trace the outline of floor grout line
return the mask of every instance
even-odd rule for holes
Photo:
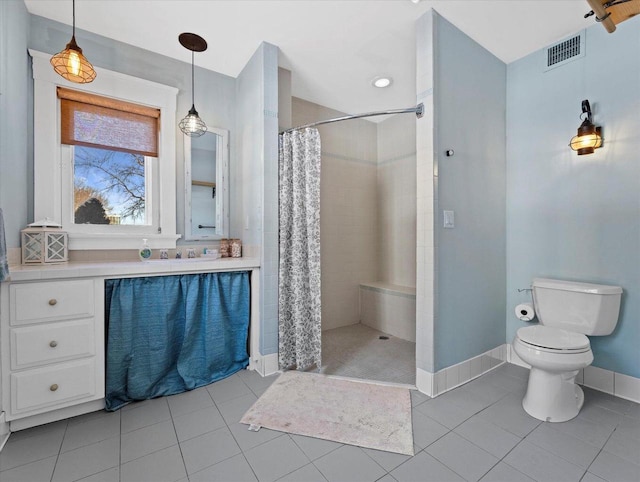
[[[190,400],[183,405],[174,404],[173,409],[169,401],[169,397],[164,397],[168,408],[169,415],[169,419],[160,421],[138,428],[126,433],[131,433],[171,420],[173,428],[173,432],[176,438],[176,443],[180,452],[184,470],[188,477],[192,476],[205,470],[209,470],[214,466],[229,460],[237,455],[242,454],[242,459],[239,459],[237,463],[243,460],[249,468],[256,479],[259,480],[258,475],[249,461],[246,453],[252,450],[285,436],[289,436],[289,438],[305,457],[306,463],[301,458],[301,462],[304,462],[302,466],[280,476],[278,480],[306,467],[312,465],[321,476],[323,480],[327,480],[325,476],[316,464],[317,461],[331,454],[346,445],[340,444],[314,460],[309,457],[301,447],[302,447],[294,438],[293,434],[289,434],[285,432],[278,432],[275,437],[260,443],[245,450],[240,444],[239,440],[231,429],[236,424],[235,417],[227,419],[223,417],[220,409],[220,405],[214,400],[211,392],[207,389],[207,395],[209,399],[218,412],[223,421],[220,427],[200,435],[181,441],[178,438],[175,415],[175,410],[179,411],[187,407],[193,406]],[[527,430],[521,430],[519,419],[515,417],[513,425],[507,422],[505,426],[499,425],[488,418],[478,418],[482,412],[501,402],[506,403],[505,407],[515,410],[515,398],[522,398],[520,395],[521,388],[516,388],[512,383],[511,385],[515,387],[510,389],[499,385],[495,386],[502,388],[506,393],[499,398],[491,402],[485,407],[465,416],[464,420],[452,428],[446,427],[447,431],[440,437],[432,441],[425,448],[417,447],[413,458],[409,457],[401,463],[389,470],[382,466],[380,462],[374,457],[375,453],[371,454],[361,447],[359,447],[365,454],[370,461],[376,466],[381,468],[385,473],[382,477],[388,476],[393,477],[391,473],[406,464],[411,462],[421,452],[426,452],[428,455],[454,473],[460,475],[456,470],[429,453],[428,448],[452,432],[473,445],[473,446],[497,459],[493,465],[484,472],[480,478],[484,478],[500,464],[505,464],[512,470],[529,477],[531,476],[506,462],[507,457],[520,447],[520,451],[525,446],[521,446],[522,442],[533,443],[527,438],[535,431],[544,424],[540,421],[523,436],[518,434]],[[240,452],[227,457],[199,470],[193,474],[189,474],[187,470],[185,458],[182,448],[181,443],[225,428],[231,435]],[[456,431],[457,427],[474,418],[480,420],[489,425],[513,435],[518,438],[518,442],[501,457],[494,455]],[[624,424],[620,419],[607,435],[606,440],[602,443],[600,447],[588,442],[583,438],[578,437],[573,433],[567,433],[563,431],[558,431],[565,435],[569,435],[569,440],[581,441],[593,448],[597,448],[597,452],[586,468],[578,465],[570,460],[558,455],[551,451],[550,447],[533,444],[539,449],[554,455],[564,462],[573,466],[582,471],[582,478],[586,476],[596,459],[601,456],[602,452],[610,453],[604,448],[614,435],[617,430]],[[233,409],[234,404],[234,400],[250,395],[259,399],[260,395],[256,393],[252,387],[255,385],[257,391],[261,391],[262,387],[257,381],[252,378],[245,380],[243,376],[237,375],[235,377],[242,382],[241,385],[233,385],[238,387],[245,386],[249,392],[219,403],[226,404],[228,409]],[[62,449],[65,442],[71,436],[76,435],[69,432],[70,424],[68,420],[63,428],[58,428],[58,430],[63,430],[62,436],[55,460],[53,470],[49,479],[52,482],[62,455],[67,452],[63,453]],[[590,432],[585,432],[585,439],[591,432],[591,438],[595,439],[596,434],[602,441],[605,432],[601,431],[603,427],[608,425],[597,420],[582,418],[584,422],[588,423],[583,430],[593,430]],[[118,469],[118,480],[122,482],[122,456],[123,438],[122,429],[123,427],[122,412],[121,412],[118,423],[120,428],[119,440]],[[605,403],[608,400],[590,400],[589,403],[593,406],[624,416],[626,414],[616,410],[610,408],[600,404]],[[513,376],[503,370],[499,376],[510,378],[505,381],[508,385],[510,380],[516,379],[523,380],[521,377]],[[78,447],[69,451],[70,452],[104,442],[107,438]],[[10,470],[43,460],[54,456],[53,455],[45,457],[22,464],[16,467],[12,467]],[[436,417],[432,417],[420,411],[420,413],[429,419],[433,420],[438,423],[440,423],[437,416],[439,412],[435,411],[433,413]],[[195,410],[188,410],[179,416],[191,414],[200,410],[204,410],[211,407],[210,406],[199,408]],[[416,405],[412,407],[412,413],[425,403],[433,399],[427,398]],[[133,460],[138,460],[141,458],[175,446],[175,445],[162,448]],[[90,477],[97,474],[113,471],[115,467],[111,467],[95,474],[91,474],[84,477]],[[464,408],[464,402],[459,405],[454,401],[450,402],[458,408]],[[502,419],[495,418],[496,414],[494,410],[491,416],[498,423]],[[545,425],[555,430],[559,428],[550,423]],[[94,419],[90,419],[85,421],[78,420],[80,424],[90,422]],[[21,440],[27,440],[31,437],[28,436]],[[528,429],[528,424],[524,424],[524,428]],[[69,441],[72,442],[76,437],[72,437]],[[472,389],[467,395],[474,393]],[[507,401],[504,399],[509,397],[512,399]],[[459,403],[463,401],[462,399],[457,399]],[[482,403],[488,403],[483,398]],[[536,470],[532,469],[533,473],[537,473]],[[264,454],[266,450],[262,450],[261,453]],[[563,465],[557,470],[562,470]],[[136,407],[135,410],[142,407]],[[53,432],[44,432],[46,434]],[[131,422],[135,423],[135,419]],[[37,432],[34,436],[38,436]],[[592,449],[589,453],[593,453]],[[513,433],[517,431],[520,433]],[[575,432],[579,434],[582,432]],[[506,427],[511,426],[511,428]]]
[[[122,482],[122,411],[119,415],[119,429],[120,435],[119,454],[118,475],[118,482]]]
[[[604,448],[615,432],[617,430],[618,426],[616,426],[609,436],[608,435],[607,439],[587,468],[585,473],[588,472],[591,467],[595,461],[600,455],[603,451],[608,452],[604,450]]]
[[[240,453],[249,467],[253,474],[256,480],[259,481],[259,479],[253,467],[250,463],[246,456],[245,452],[238,442],[238,440],[233,433],[226,419],[222,414],[216,402],[210,392],[207,390],[208,393],[221,416],[224,423],[239,449],[240,449]],[[242,383],[249,388],[250,392],[253,393],[250,387],[248,387],[247,383],[243,380],[241,376],[238,376]],[[239,396],[235,398],[240,398]]]
[[[62,439],[59,447],[58,452],[51,476],[50,481],[51,482],[53,482],[53,478],[56,471],[57,466],[60,456],[64,442],[64,441],[69,424],[67,420],[67,425],[66,423],[65,427]]]
[[[187,470],[186,463],[184,459],[184,455],[182,449],[175,424],[173,413],[171,408],[171,404],[167,402],[167,403],[169,411],[174,432],[176,439],[176,440],[179,452],[180,450],[181,459],[183,463],[184,471],[188,479],[189,475]],[[207,392],[208,394],[208,389]]]

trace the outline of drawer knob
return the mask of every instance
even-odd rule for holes
[[[50,386],[50,391],[54,392],[55,391],[59,388],[58,385],[59,384],[54,384]]]
[[[49,343],[49,346],[53,348],[57,347],[57,341],[54,340]]]
[[[49,303],[50,306],[55,306],[57,304],[57,300],[55,299],[50,299],[48,303]]]

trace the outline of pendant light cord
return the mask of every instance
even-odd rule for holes
[[[194,52],[192,49],[192,106],[195,106],[194,99]]]
[[[75,0],[73,0],[72,3],[72,22],[73,30],[72,37],[75,37]]]

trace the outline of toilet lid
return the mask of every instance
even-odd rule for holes
[[[583,350],[590,347],[589,339],[583,334],[571,332],[566,330],[539,325],[520,328],[517,332],[517,335],[520,340],[528,344],[543,348],[566,351]]]

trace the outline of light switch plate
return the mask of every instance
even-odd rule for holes
[[[443,226],[444,228],[448,228],[450,229],[455,227],[455,215],[454,211],[450,210],[444,210],[443,213],[443,220],[444,218]]]

